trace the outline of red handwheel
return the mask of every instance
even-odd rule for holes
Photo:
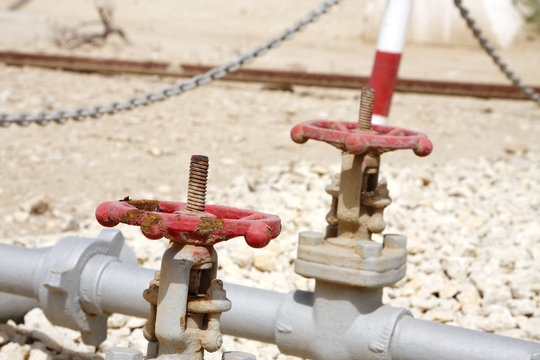
[[[114,201],[101,203],[96,211],[96,217],[101,226],[112,227],[119,223],[140,226],[143,234],[150,239],[158,239],[164,237],[176,242],[204,245],[210,245],[236,237],[243,236],[250,247],[259,248],[266,246],[270,240],[278,236],[281,230],[280,217],[251,210],[246,210],[218,205],[205,205],[205,212],[195,212],[186,210],[186,203],[178,202],[147,200],[128,200],[126,201]]]
[[[340,149],[351,153],[358,154],[364,153],[370,151],[375,151],[379,153],[401,149],[411,149],[419,156],[426,156],[431,153],[433,147],[431,142],[424,133],[415,131],[383,125],[371,125],[371,131],[358,130],[358,123],[321,120],[312,120],[296,125],[291,131],[291,138],[298,143],[303,143],[310,139],[322,141],[326,142]]]

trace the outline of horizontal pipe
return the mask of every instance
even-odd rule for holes
[[[234,284],[224,283],[224,287],[233,305],[231,310],[222,314],[221,321],[221,329],[223,333],[234,336],[248,338],[263,342],[274,343],[274,332],[278,309],[281,301],[286,294],[266,290],[256,289]],[[96,298],[100,303],[95,305],[106,313],[117,313],[144,318],[148,318],[150,306],[143,298],[142,294],[154,277],[156,270],[113,261],[104,271],[99,281]]]
[[[288,294],[271,291],[247,287],[229,283],[223,283],[228,297],[232,304],[232,309],[222,314],[220,326],[223,333],[228,335],[245,338],[268,343],[275,343],[275,332],[279,309],[281,303]]]
[[[341,296],[343,290],[310,292],[294,291],[286,294],[226,283],[224,286],[233,305],[232,310],[223,314],[221,320],[221,329],[224,334],[277,344],[284,353],[319,359],[355,359],[366,354],[370,355],[365,359],[373,359],[389,350],[392,360],[465,360],[537,360],[532,355],[540,352],[540,343],[510,338],[411,318],[403,315],[403,309],[384,306],[363,312],[363,304],[371,306],[372,302],[362,296],[360,300],[351,307],[346,305],[350,298]],[[102,309],[104,313],[116,313],[147,318],[149,314],[149,306],[141,296],[154,276],[155,270],[121,262],[115,261],[103,261],[105,268],[93,278],[85,275],[81,279],[97,286],[81,286],[86,289],[95,289],[95,295],[87,297],[100,303],[92,308]],[[30,249],[0,244],[0,291],[27,295],[24,306],[11,309],[14,315],[22,316],[32,303],[34,285],[39,286],[34,280],[39,272],[51,271],[41,265],[50,248]],[[16,298],[0,295],[0,301],[5,298],[9,302]],[[104,260],[105,254],[95,254]]]
[[[112,262],[104,271],[100,279],[97,291],[97,298],[101,300],[101,304],[95,304],[106,313],[119,313],[131,316],[145,318],[149,318],[150,305],[143,297],[143,291],[148,288],[150,282],[154,277],[155,270],[121,262]]]
[[[17,322],[22,322],[24,315],[30,310],[40,306],[37,300],[32,298],[0,292],[0,323],[4,323],[11,319]]]
[[[76,56],[52,55],[7,51],[0,51],[0,62],[10,65],[31,66],[86,72],[113,73],[123,73],[187,77],[191,77],[207,71],[213,68],[212,66],[188,64],[176,64],[165,62],[126,60],[121,60],[106,58],[95,58]],[[340,74],[254,69],[241,69],[228,75],[223,79],[231,81],[267,83],[352,89],[359,89],[367,85],[369,81],[369,77],[361,76]],[[528,100],[529,98],[512,85],[421,80],[417,79],[398,79],[395,88],[396,92],[488,98],[499,98]],[[540,92],[540,87],[532,87],[536,92]]]
[[[495,360],[536,360],[532,355],[537,353],[540,360],[540,343],[522,340],[443,324],[405,317],[397,325],[392,343],[392,360]]]
[[[44,260],[45,254],[51,248],[44,248],[34,249],[4,244],[0,244],[0,252],[1,256],[0,263],[0,292],[4,292],[27,297],[35,298],[34,288],[35,276],[40,267],[40,263]]]

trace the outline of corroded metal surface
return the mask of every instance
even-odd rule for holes
[[[144,294],[151,307],[151,315],[145,327],[144,335],[150,344],[149,348],[152,352],[148,358],[169,359],[203,360],[204,350],[212,352],[218,350],[222,344],[222,338],[219,326],[219,320],[221,313],[230,310],[231,302],[226,298],[226,294],[221,281],[216,279],[217,263],[217,256],[212,246],[202,246],[176,243],[172,242],[163,255],[160,273],[154,279]]]
[[[120,223],[131,225],[140,226],[142,232],[148,239],[158,239],[165,237],[175,242],[200,245],[210,245],[239,236],[243,236],[249,245],[256,248],[266,247],[270,240],[278,236],[281,230],[280,217],[251,210],[244,210],[225,206],[205,204],[208,169],[208,157],[201,155],[191,156],[188,190],[188,203],[150,200],[130,200],[128,196],[123,200],[102,203],[96,210],[96,217],[102,226],[112,227]]]
[[[371,151],[379,153],[401,149],[411,149],[419,156],[426,156],[430,154],[432,150],[432,144],[425,134],[416,131],[388,126],[372,124],[372,132],[357,131],[358,123],[350,122],[343,122],[323,120],[312,120],[296,125],[291,131],[291,138],[298,143],[303,143],[310,139],[322,141],[326,142],[342,150],[355,154],[359,154]]]
[[[203,155],[192,155],[190,163],[187,205],[186,210],[193,211],[204,212],[205,210],[206,187],[207,183],[208,169],[209,166],[207,157]]]
[[[96,218],[103,226],[111,227],[121,223],[140,226],[143,234],[150,239],[158,239],[165,237],[176,242],[210,245],[239,236],[244,236],[248,245],[257,248],[266,246],[270,240],[278,236],[282,227],[278,216],[263,213],[251,210],[246,210],[218,205],[205,205],[205,212],[194,212],[186,210],[187,204],[180,202],[159,201],[157,211],[148,211],[140,210],[126,201],[103,202],[96,210]]]
[[[371,129],[372,118],[374,103],[375,96],[375,92],[372,88],[368,87],[364,87],[361,91],[361,97],[359,114],[358,125],[358,130],[365,131],[370,131]]]
[[[109,58],[95,58],[76,56],[53,55],[6,51],[0,51],[0,61],[10,65],[34,66],[74,71],[108,73],[120,73],[147,74],[189,77],[211,70],[213,66],[190,64],[183,64],[177,65],[167,62],[120,60]],[[224,80],[247,82],[255,82],[309,86],[344,88],[349,89],[359,89],[368,84],[370,77],[341,74],[288,71],[269,69],[242,69],[224,76]],[[526,95],[513,86],[500,84],[490,84],[412,79],[398,79],[395,89],[396,92],[476,97],[483,98],[529,99]],[[540,86],[530,87],[540,93]]]

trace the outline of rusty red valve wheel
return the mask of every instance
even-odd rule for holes
[[[352,122],[342,122],[322,120],[312,120],[296,125],[291,131],[291,138],[298,143],[305,143],[308,139],[312,139],[327,142],[342,150],[352,153],[359,154],[369,151],[376,151],[380,153],[400,149],[411,149],[419,156],[426,156],[432,152],[432,144],[425,134],[415,131],[383,125],[371,125],[371,131],[358,130],[358,123]]]
[[[120,223],[140,226],[143,234],[150,239],[158,239],[165,237],[176,242],[200,245],[210,245],[236,237],[243,236],[250,247],[259,248],[266,246],[270,240],[278,236],[281,230],[280,217],[259,212],[218,205],[205,205],[205,212],[199,212],[186,210],[187,203],[149,200],[128,200],[126,201],[114,201],[101,203],[96,211],[96,217],[101,226],[112,227]]]

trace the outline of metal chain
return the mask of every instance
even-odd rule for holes
[[[0,113],[0,126],[7,127],[14,123],[20,126],[27,126],[34,123],[44,126],[52,121],[58,124],[64,124],[70,119],[77,121],[82,121],[89,117],[98,118],[105,114],[112,115],[121,111],[130,110],[143,105],[149,105],[155,102],[162,101],[172,96],[180,94],[224,77],[228,74],[236,71],[280,45],[284,41],[291,39],[298,32],[304,30],[306,26],[317,21],[321,15],[326,14],[335,5],[343,0],[328,0],[321,3],[319,7],[297,22],[292,26],[284,30],[277,36],[270,39],[264,43],[234,60],[221,66],[216,67],[202,74],[197,75],[186,81],[178,83],[171,87],[162,89],[155,93],[147,93],[139,97],[131,97],[121,102],[112,102],[104,106],[96,105],[87,109],[77,108],[70,111],[56,111],[52,113],[39,112],[33,115],[22,113],[10,115],[5,113]]]
[[[478,41],[482,47],[487,53],[499,68],[506,76],[506,77],[512,81],[514,85],[518,88],[532,100],[540,106],[540,95],[532,88],[526,85],[508,66],[495,51],[481,31],[467,9],[463,5],[461,0],[454,0],[455,5],[459,10],[462,16]]]

